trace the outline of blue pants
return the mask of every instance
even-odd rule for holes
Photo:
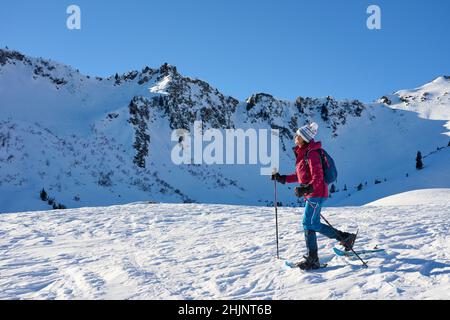
[[[306,247],[307,245],[308,255],[313,254],[317,254],[318,247],[317,246],[317,239],[316,232],[318,232],[329,238],[339,240],[340,231],[336,230],[325,224],[321,223],[320,218],[320,214],[323,202],[325,201],[325,198],[310,198],[306,204],[304,213],[303,218],[303,228],[305,233]]]

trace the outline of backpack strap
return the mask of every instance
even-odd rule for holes
[[[304,157],[305,162],[308,167],[309,167],[309,153],[312,151],[318,151],[319,153],[320,160],[322,167],[323,170],[324,166],[323,161],[324,156],[322,150],[324,150],[320,148],[320,149],[311,150],[307,151]]]
[[[323,149],[314,149],[316,150],[310,150],[305,153],[304,159],[307,165],[309,165],[309,154],[311,151],[315,151],[317,150],[319,153],[319,155],[322,163],[322,152],[321,150]]]
[[[324,167],[323,158],[325,157],[323,153],[323,149],[320,148],[320,149],[311,150],[307,151],[304,158],[307,166],[308,166],[309,171],[312,177],[311,167],[310,169],[309,162],[309,152],[317,150],[319,152],[319,156],[322,169],[324,175]],[[324,183],[324,189],[327,189],[325,182]]]

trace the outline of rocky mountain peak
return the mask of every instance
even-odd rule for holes
[[[17,51],[15,51],[7,49],[0,49],[0,65],[3,66],[8,63],[13,63],[13,64],[17,61],[21,62],[26,61],[32,63],[26,57],[26,56]]]

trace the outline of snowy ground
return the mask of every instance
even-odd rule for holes
[[[440,188],[430,189],[416,190],[393,195],[370,203],[365,206],[389,206],[412,205],[420,205],[426,203],[432,203],[437,204],[446,205],[450,206],[450,189]]]
[[[326,208],[324,213],[332,223],[345,229],[359,225],[360,237],[356,247],[365,248],[380,245],[388,250],[384,253],[368,258],[370,268],[362,269],[358,261],[335,257],[332,253],[333,242],[319,236],[321,260],[330,264],[328,268],[310,273],[282,268],[283,263],[274,257],[276,253],[273,208],[185,204],[141,204],[121,206],[0,215],[0,299],[241,299],[450,299],[450,264],[449,205],[433,205]],[[304,250],[303,235],[300,231],[300,212],[293,208],[279,208],[280,245],[282,258],[299,259]]]

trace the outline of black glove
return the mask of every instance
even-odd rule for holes
[[[294,190],[296,196],[298,197],[302,197],[313,192],[313,187],[310,183],[309,185],[301,185],[300,187],[296,187]]]
[[[286,180],[287,176],[285,175],[281,175],[278,173],[271,175],[271,180],[274,180],[282,184],[285,184],[286,182]]]

